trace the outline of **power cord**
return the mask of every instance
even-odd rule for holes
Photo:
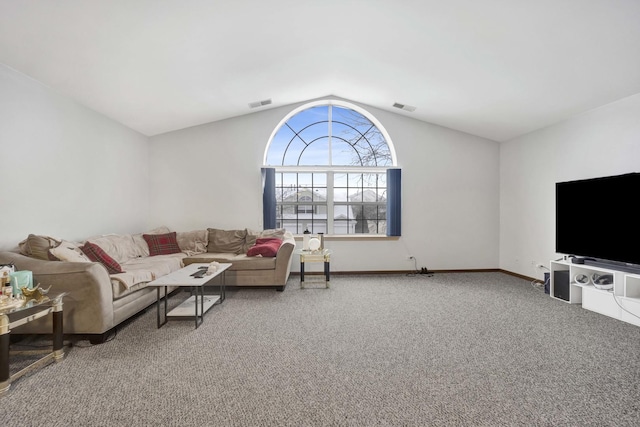
[[[540,279],[535,279],[531,281],[530,284],[534,289],[541,290],[543,291],[544,289],[544,285],[546,285],[547,281],[544,282],[539,280]]]
[[[414,271],[406,274],[407,276],[412,277],[413,277],[419,274],[421,275],[425,275],[428,277],[432,277],[434,273],[430,271],[426,267],[418,268],[417,259],[413,256],[409,256],[409,260],[413,260],[414,264]]]
[[[544,289],[549,282],[550,282],[550,277],[549,279],[542,281],[538,279],[535,279],[530,282],[531,286],[535,288],[536,289],[544,291]],[[550,272],[550,269],[544,265],[542,264],[538,264],[537,263],[536,268],[541,269],[545,269]]]
[[[417,260],[414,256],[410,256],[409,259],[413,260],[414,264],[414,271],[410,273],[407,273],[408,278],[409,277],[413,277],[417,275],[418,273]]]
[[[636,318],[640,319],[640,316],[636,315],[636,314],[631,312],[622,306],[617,297],[619,297],[614,294],[613,293],[613,298],[617,305],[625,312]]]

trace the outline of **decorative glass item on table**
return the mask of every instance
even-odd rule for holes
[[[33,287],[33,276],[31,271],[25,270],[20,271],[16,271],[9,274],[11,281],[12,292],[14,297],[22,294],[21,289],[27,287],[25,288],[32,289]]]
[[[309,250],[314,251],[314,252],[319,250],[321,248],[321,244],[320,239],[317,238],[317,237],[313,237],[309,239],[308,248]]]
[[[309,250],[309,241],[311,237],[310,234],[310,232],[307,227],[304,232],[303,235],[303,250]]]
[[[50,291],[51,285],[46,289],[41,288],[39,282],[36,287],[32,289],[27,287],[22,287],[21,292],[25,299],[25,300],[34,299],[40,301],[42,301],[49,298],[45,295]]]
[[[11,284],[11,279],[9,275],[9,271],[4,270],[0,278],[0,303],[5,304],[12,299],[13,295]]]

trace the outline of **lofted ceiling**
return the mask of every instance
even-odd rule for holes
[[[0,0],[0,62],[43,83],[57,92],[148,136],[266,109],[332,95],[502,142],[640,92],[640,0],[271,0]],[[272,98],[269,105],[251,110],[248,103]],[[417,107],[413,113],[391,107],[395,102]]]

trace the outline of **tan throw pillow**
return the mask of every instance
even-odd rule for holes
[[[256,239],[267,238],[277,238],[283,241],[286,231],[283,227],[280,229],[268,229],[260,231],[246,229],[247,234],[245,239],[245,243],[243,248],[243,252],[246,253],[252,246],[256,244]]]
[[[29,234],[26,240],[19,243],[19,249],[21,254],[34,258],[45,260],[49,260],[49,251],[50,249],[59,245],[62,241],[46,236]]]
[[[205,228],[201,230],[196,230],[185,232],[177,232],[177,243],[181,250],[190,256],[201,253],[207,252],[208,236],[208,232]]]
[[[246,230],[224,230],[208,228],[208,241],[207,252],[214,253],[231,253],[238,254],[243,253],[245,244]]]
[[[111,234],[107,235],[104,235],[100,237],[90,239],[91,242],[97,245],[112,258],[119,263],[125,263],[130,260],[140,256],[140,251],[132,236],[128,234]]]
[[[246,229],[247,236],[252,236],[256,238],[278,238],[283,240],[287,229],[281,228],[276,229],[272,229],[258,230]]]
[[[283,241],[286,231],[283,227],[279,229],[267,229],[260,232],[259,238],[277,238]]]
[[[57,247],[49,249],[50,254],[57,259],[61,261],[74,262],[92,262],[80,249],[75,243],[69,242],[63,240]]]

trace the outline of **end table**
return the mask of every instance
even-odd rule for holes
[[[57,293],[51,292],[42,299],[26,299],[18,305],[13,304],[4,307],[0,304],[0,396],[7,394],[12,382],[29,372],[43,366],[52,360],[60,361],[64,358],[63,341],[63,304],[62,300],[66,293]],[[12,329],[48,315],[52,313],[53,333],[52,351],[45,350],[45,355],[13,375],[10,372],[10,333]],[[15,352],[18,353],[33,353],[33,351]]]
[[[310,262],[323,262],[324,264],[325,287],[330,288],[330,260],[332,252],[328,249],[323,249],[318,251],[304,250],[296,250],[295,252],[300,258],[300,278],[301,289],[304,289],[305,281],[305,263]]]

